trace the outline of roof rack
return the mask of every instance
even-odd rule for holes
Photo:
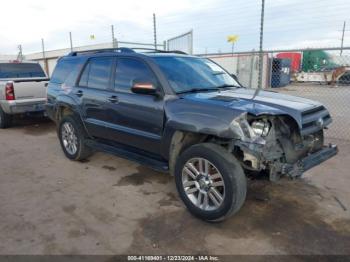
[[[188,54],[182,51],[176,50],[169,51],[156,49],[148,48],[132,48],[132,50],[143,50],[150,51],[147,53],[174,53],[187,55]]]
[[[173,53],[187,55],[185,52],[177,50],[170,51],[162,50],[147,48],[130,48],[123,47],[119,48],[113,48],[97,49],[78,51],[74,51],[69,53],[68,56],[76,56],[80,54],[90,54],[108,52],[113,52],[132,53],[136,53],[135,50],[144,50],[148,52],[146,53]]]
[[[124,48],[113,48],[95,49],[79,51],[74,51],[69,53],[68,56],[77,56],[79,54],[98,53],[109,52],[117,52],[130,53],[134,53],[136,52],[132,49],[130,48],[126,48],[122,47]]]

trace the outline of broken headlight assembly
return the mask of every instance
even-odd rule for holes
[[[236,136],[236,138],[238,138],[244,141],[249,141],[254,140],[254,143],[259,143],[264,144],[265,140],[264,139],[269,133],[271,128],[271,124],[268,120],[262,119],[257,119],[250,121],[247,119],[247,115],[246,114],[242,114],[242,115],[238,117],[231,122],[230,128]]]
[[[251,122],[251,125],[250,125],[253,131],[256,136],[265,137],[267,136],[270,130],[271,126],[270,122],[266,120],[253,120],[255,121]]]

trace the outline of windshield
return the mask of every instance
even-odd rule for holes
[[[0,63],[0,78],[22,78],[41,77],[45,77],[45,74],[40,65],[35,63]]]
[[[236,87],[240,87],[240,85],[227,73],[219,66],[208,59],[196,57],[154,57],[154,59],[167,78],[173,90],[177,93],[182,93],[191,91],[214,90],[221,88]]]

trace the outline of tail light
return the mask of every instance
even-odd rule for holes
[[[14,86],[12,82],[8,82],[6,85],[5,90],[6,96],[6,100],[15,100]]]

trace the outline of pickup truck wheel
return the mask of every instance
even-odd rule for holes
[[[245,200],[247,187],[246,182],[246,177],[240,164],[232,154],[228,153],[225,149],[218,145],[209,143],[203,143],[192,146],[183,152],[178,158],[175,169],[175,178],[177,189],[184,203],[190,212],[198,218],[208,221],[220,221],[237,212],[241,207]]]
[[[11,115],[6,114],[0,107],[0,128],[4,129],[5,128],[9,127],[11,123],[12,118]]]
[[[85,141],[86,135],[84,130],[81,124],[80,120],[73,116],[67,116],[61,119],[59,126],[58,134],[61,146],[67,158],[74,160],[83,160],[89,157],[92,153],[91,149],[85,145]]]

